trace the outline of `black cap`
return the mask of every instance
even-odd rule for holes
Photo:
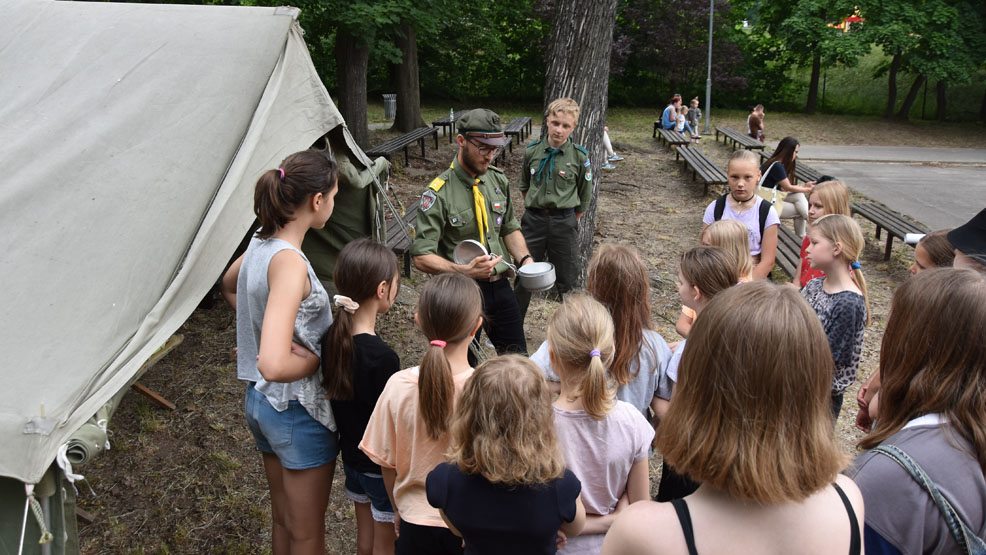
[[[964,254],[971,256],[986,256],[986,209],[985,208],[965,224],[950,231],[947,235],[948,241],[957,249]]]

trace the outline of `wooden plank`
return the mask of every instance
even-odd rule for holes
[[[163,408],[170,410],[175,410],[176,406],[172,403],[157,393],[138,381],[133,383],[131,387],[146,397],[154,403]]]

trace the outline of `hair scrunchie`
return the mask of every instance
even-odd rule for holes
[[[353,314],[359,308],[360,304],[354,301],[349,297],[341,295],[334,295],[333,300],[336,307],[341,307],[348,313]]]
[[[435,346],[437,346],[443,349],[447,346],[447,342],[442,340],[439,340],[435,339],[437,340],[432,340],[430,341],[430,345]]]
[[[282,181],[285,179],[285,173],[282,167],[277,169],[279,172],[281,182]]]
[[[854,261],[850,263],[850,267],[855,270],[857,270],[861,268],[861,265],[859,261]]]
[[[601,352],[598,350],[594,349],[590,351],[590,358],[595,357],[601,357]]]

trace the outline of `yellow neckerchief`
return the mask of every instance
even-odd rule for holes
[[[474,182],[472,186],[472,190],[474,198],[474,210],[476,217],[478,230],[481,244],[486,247],[486,238],[489,228],[489,219],[486,208],[485,196],[479,190],[478,185],[480,182],[480,178],[474,178]],[[454,169],[454,161],[450,165],[450,169]]]

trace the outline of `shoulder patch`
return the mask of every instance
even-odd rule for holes
[[[574,144],[575,148],[580,152],[587,156],[589,155],[586,149],[580,145],[576,144]]]
[[[425,212],[429,210],[435,203],[436,197],[435,193],[431,190],[426,189],[421,198],[420,203],[420,207],[421,211]]]
[[[440,191],[440,190],[446,182],[442,179],[437,177],[429,184],[428,188],[436,192]]]

